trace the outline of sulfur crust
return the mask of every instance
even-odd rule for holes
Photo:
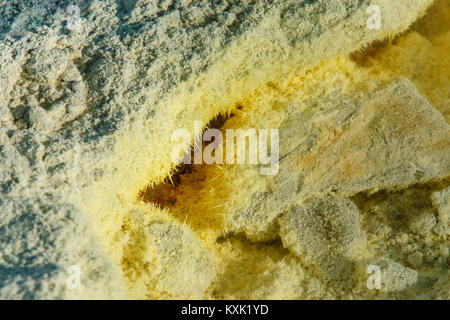
[[[232,43],[219,60],[205,73],[190,80],[177,88],[158,107],[166,112],[157,122],[139,118],[120,138],[112,154],[102,165],[110,175],[81,192],[80,201],[87,212],[106,251],[113,262],[121,267],[130,298],[152,298],[152,293],[127,281],[126,266],[122,265],[124,248],[129,240],[120,230],[131,210],[138,208],[149,217],[161,216],[161,209],[140,202],[136,195],[148,185],[155,185],[175,170],[169,155],[175,144],[169,140],[173,130],[180,128],[193,129],[193,120],[199,120],[205,125],[218,114],[229,114],[233,111],[238,117],[227,122],[224,128],[277,127],[283,121],[282,111],[289,104],[301,104],[338,87],[347,92],[371,89],[378,80],[389,79],[400,75],[408,77],[431,103],[444,113],[448,104],[448,64],[444,63],[449,41],[449,32],[434,37],[432,42],[415,33],[408,33],[377,57],[371,58],[371,66],[366,69],[349,60],[346,55],[373,41],[392,37],[408,28],[411,23],[424,14],[425,10],[432,1],[373,1],[389,14],[381,31],[368,32],[359,25],[368,17],[362,12],[308,43],[302,43],[292,48],[282,34],[276,13],[261,22],[259,27]],[[223,245],[217,243],[215,238],[225,231],[223,211],[232,211],[248,199],[239,194],[239,186],[251,181],[254,173],[233,167],[208,166],[201,170],[202,177],[194,175],[189,178],[171,215],[191,229],[207,249],[215,254],[220,272],[225,273],[239,254],[247,258],[239,259],[243,269],[252,270],[258,261],[267,261],[267,267],[258,269],[255,274],[248,272],[247,276],[251,279],[272,268],[285,270],[287,280],[292,273],[301,278],[307,270],[294,268],[295,260],[287,253],[271,247],[253,249],[253,244],[244,245],[239,241]],[[224,292],[209,292],[211,298],[246,298],[255,293],[245,289],[245,281],[239,281],[228,273],[218,288]],[[414,61],[418,60],[429,63],[419,76],[414,76]],[[282,287],[289,287],[288,283],[280,283],[274,298],[284,297]],[[286,265],[281,261],[284,256],[293,263]],[[244,106],[243,113],[235,108],[238,103]],[[407,57],[395,61],[398,52]],[[410,49],[422,47],[419,53]],[[180,145],[180,151],[189,147]],[[147,159],[148,153],[155,156]],[[297,294],[297,289],[288,288]],[[415,8],[408,11],[404,8]]]
[[[448,78],[449,72],[445,63],[446,47],[448,43],[448,33],[439,35],[437,45],[416,46],[428,41],[417,33],[409,32],[376,56],[370,58],[371,63],[367,70],[345,57],[329,60],[312,70],[306,75],[293,77],[283,86],[270,85],[258,90],[238,102],[244,107],[244,111],[235,111],[236,116],[227,121],[223,129],[249,127],[278,127],[282,119],[276,111],[281,109],[282,105],[297,104],[325,93],[324,90],[332,90],[341,86],[346,93],[355,90],[369,90],[377,81],[390,79],[396,76],[405,76],[418,86],[419,90],[438,108],[444,104],[448,96],[446,92],[449,87]],[[221,212],[234,210],[249,198],[240,196],[238,190],[253,180],[249,171],[227,167],[212,167],[206,166],[183,181],[177,203],[171,213],[178,219],[184,221],[219,254],[224,267],[233,264],[238,251],[245,256],[245,264],[242,269],[255,271],[241,273],[238,277],[247,277],[245,281],[239,281],[231,277],[226,284],[221,284],[223,298],[239,298],[258,297],[256,293],[247,291],[246,284],[257,278],[260,272],[257,266],[266,259],[275,259],[265,270],[269,270],[275,266],[281,258],[272,258],[271,248],[261,248],[250,254],[243,248],[244,244],[236,240],[230,242],[226,245],[215,245],[214,241],[223,228],[223,216]],[[440,65],[442,72],[434,72],[435,69],[427,67],[419,76],[413,77],[407,71],[418,62],[424,64]],[[370,245],[365,251],[359,252],[361,256],[369,257],[375,255],[375,245]],[[400,63],[391,63],[390,56],[407,58]],[[281,292],[268,297],[281,298],[285,297]],[[289,287],[288,281],[277,288]],[[419,56],[418,60],[416,48],[421,48]],[[297,275],[295,279],[300,280],[305,277]],[[426,88],[433,89],[434,97]],[[411,45],[411,39],[416,42]],[[359,83],[356,89],[354,83]],[[404,55],[397,55],[400,51]],[[285,253],[285,258],[290,256]]]
[[[73,30],[62,4],[39,0],[11,0],[0,4],[0,61],[0,297],[6,299],[107,299],[128,297],[138,299],[255,299],[339,299],[449,299],[449,205],[450,147],[448,61],[450,1],[436,0],[421,19],[428,1],[316,0],[177,0],[152,1],[80,0],[81,26]],[[182,127],[198,134],[207,126],[229,129],[279,129],[280,142],[279,173],[274,176],[261,176],[260,165],[198,165],[174,167],[171,160],[172,149],[185,152],[190,142],[170,142],[171,132]],[[383,289],[369,290],[366,268],[375,264],[382,269]],[[370,30],[366,24],[369,4],[381,5],[381,30]],[[79,267],[81,287],[75,290],[68,267]]]

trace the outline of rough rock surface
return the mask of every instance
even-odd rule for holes
[[[146,277],[137,277],[138,281],[134,282],[135,291],[146,291],[151,290],[152,294],[146,298],[155,299],[165,295],[177,299],[188,298],[201,299],[215,277],[216,273],[212,255],[195,237],[189,229],[176,221],[171,221],[166,218],[162,218],[150,220],[140,211],[131,213],[130,222],[123,227],[130,233],[130,241],[123,259],[125,264],[132,265],[133,272],[146,274]],[[130,228],[131,224],[135,225],[135,228]],[[133,279],[136,275],[128,275]]]
[[[294,206],[290,211],[279,219],[280,229],[280,236],[284,246],[289,249],[303,261],[310,264],[317,265],[326,276],[330,278],[336,278],[343,277],[348,262],[356,258],[358,254],[357,247],[364,245],[365,236],[360,223],[360,215],[357,206],[350,200],[333,197],[326,197],[315,199],[302,207],[298,206]]]
[[[303,112],[291,114],[280,126],[280,172],[273,178],[275,189],[264,193],[258,192],[251,194],[252,202],[250,206],[229,216],[230,230],[243,231],[250,237],[256,239],[270,239],[277,235],[273,221],[292,205],[318,196],[332,193],[347,197],[363,192],[374,193],[382,189],[394,190],[403,189],[411,185],[425,183],[447,177],[450,172],[450,128],[443,116],[428,103],[406,79],[398,79],[383,85],[372,93],[368,92],[351,97],[335,96],[316,101]]]
[[[169,156],[174,145],[169,140],[173,130],[199,120],[205,125],[218,114],[231,112],[240,99],[269,82],[279,83],[293,72],[304,72],[326,59],[353,52],[370,43],[404,31],[425,12],[432,0],[311,0],[268,1],[200,0],[88,0],[68,1],[13,0],[0,2],[0,194],[0,298],[188,298],[208,297],[210,286],[229,289],[229,284],[222,283],[217,269],[233,270],[234,266],[217,267],[209,251],[218,249],[207,245],[182,223],[160,218],[158,208],[136,206],[139,191],[168,177],[174,168]],[[249,195],[257,200],[254,209],[235,212],[226,231],[244,231],[248,238],[270,240],[278,236],[277,220],[287,208],[334,192],[343,197],[385,189],[400,190],[415,184],[441,180],[449,174],[449,129],[442,116],[405,80],[397,80],[380,89],[353,96],[341,94],[338,99],[311,101],[310,111],[292,114],[280,129],[289,128],[281,146],[283,159],[278,181],[289,181],[278,190],[263,189]],[[302,292],[309,297],[324,297],[319,279],[309,279],[304,290],[302,284],[304,273],[294,255],[285,262],[278,256],[290,255],[277,247],[267,263],[275,261],[276,281],[260,270],[261,288],[254,288],[255,296],[277,298],[269,292],[290,293],[286,298],[296,298]],[[440,214],[437,225],[431,227],[431,218],[411,219],[408,226],[419,233],[430,228],[444,241],[448,226],[442,224],[447,211],[442,195],[435,194],[433,204]],[[367,7],[374,2],[380,6],[384,22],[381,30],[366,29]],[[70,289],[67,284],[69,266],[81,267],[81,289]],[[444,286],[438,280],[429,292],[438,293]],[[302,280],[288,286],[285,281],[292,276]],[[147,270],[152,262],[159,273]],[[305,139],[299,146],[297,137]],[[445,257],[445,253],[429,259]]]
[[[444,223],[449,223],[450,215],[450,187],[448,187],[444,189],[439,191],[434,192],[431,197],[431,200],[434,206],[438,212],[439,222]]]

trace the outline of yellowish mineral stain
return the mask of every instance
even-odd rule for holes
[[[143,237],[141,227],[130,219],[130,211],[139,210],[150,220],[156,218],[170,221],[189,238],[198,239],[199,245],[210,253],[215,266],[211,273],[218,272],[205,294],[178,288],[172,289],[187,293],[184,298],[250,299],[255,298],[329,298],[342,297],[339,286],[326,293],[317,278],[277,241],[273,243],[252,243],[239,236],[228,238],[224,221],[227,214],[249,202],[248,195],[240,193],[240,186],[253,183],[255,172],[231,165],[197,166],[191,174],[183,175],[180,182],[175,188],[176,200],[174,204],[163,210],[152,204],[143,203],[138,196],[145,186],[158,184],[174,170],[169,153],[161,153],[150,161],[138,156],[129,160],[129,154],[139,154],[138,149],[170,150],[177,145],[169,140],[173,129],[179,124],[189,124],[198,119],[204,124],[219,114],[232,115],[221,129],[234,128],[278,128],[286,116],[285,111],[292,106],[298,110],[306,109],[306,103],[337,90],[347,94],[373,89],[378,82],[400,76],[408,78],[431,104],[445,115],[448,122],[450,115],[450,64],[447,57],[450,47],[450,11],[448,1],[437,1],[430,13],[415,24],[411,29],[389,43],[378,46],[372,54],[352,59],[348,56],[322,59],[316,67],[305,70],[305,62],[298,59],[291,51],[288,55],[279,42],[271,43],[273,39],[257,41],[260,37],[249,35],[229,49],[229,56],[220,61],[202,78],[181,88],[167,101],[166,126],[148,131],[152,124],[143,122],[124,137],[118,148],[127,151],[112,158],[109,168],[128,168],[121,177],[115,176],[92,187],[92,195],[88,193],[84,200],[91,213],[97,231],[109,256],[121,269],[130,297],[140,299],[178,297],[172,292],[154,288],[154,280],[148,273],[155,272],[158,246],[149,248]],[[269,60],[277,63],[257,72],[245,74],[241,71],[257,48],[273,49]],[[188,273],[180,268],[181,278],[193,277]],[[341,284],[342,288],[353,285],[349,279],[347,284]],[[286,57],[291,57],[292,61],[285,62]],[[151,141],[151,146],[141,145]],[[189,146],[179,146],[180,151]],[[185,127],[192,132],[194,127]],[[255,190],[262,186],[254,185]],[[222,70],[231,70],[224,74]]]

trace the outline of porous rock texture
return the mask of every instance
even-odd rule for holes
[[[280,129],[280,171],[273,179],[278,187],[272,192],[261,193],[257,192],[251,196],[257,198],[249,207],[230,216],[230,224],[237,230],[244,230],[249,237],[261,240],[271,236],[267,233],[276,218],[293,203],[315,198],[319,195],[333,193],[348,197],[361,192],[373,193],[385,189],[393,190],[404,189],[409,185],[422,184],[447,177],[450,172],[450,150],[447,145],[450,138],[450,129],[443,116],[424,100],[414,87],[406,79],[396,79],[388,84],[384,84],[373,92],[365,92],[359,96],[355,94],[350,98],[333,93],[333,96],[314,100],[314,105],[309,105],[305,111],[288,116],[282,123]],[[259,230],[263,230],[263,234],[259,234]],[[299,141],[299,135],[304,138]]]
[[[340,278],[345,273],[346,261],[348,259],[357,258],[351,254],[355,252],[355,247],[364,243],[365,237],[361,227],[360,221],[359,210],[352,201],[335,197],[325,197],[323,198],[318,198],[302,207],[295,206],[287,213],[282,216],[279,222],[280,226],[280,236],[285,247],[290,249],[294,254],[302,258],[305,262],[318,267],[323,270],[324,275]]]
[[[0,251],[0,299],[109,298],[159,299],[170,298],[322,298],[393,297],[448,298],[448,179],[450,168],[448,109],[448,65],[438,68],[442,78],[425,68],[430,51],[446,52],[449,27],[444,22],[436,27],[424,20],[410,26],[427,12],[433,0],[249,0],[245,1],[223,0],[82,0],[74,1],[14,0],[0,2]],[[178,144],[170,139],[173,131],[185,127],[195,136],[217,115],[230,115],[223,128],[280,128],[280,173],[272,177],[259,177],[259,168],[248,166],[214,166],[198,168],[191,176],[182,177],[171,208],[163,208],[141,201],[143,189],[155,187],[177,170],[171,158],[172,150],[183,152],[191,143]],[[419,277],[380,291],[367,291],[363,266],[375,256],[403,259],[419,272]],[[346,56],[376,41],[392,38],[411,27],[410,31],[395,48],[384,47],[381,56],[350,59]],[[414,54],[420,40],[430,42],[416,58],[422,67],[395,69],[396,50]],[[408,217],[390,220],[395,196],[415,211]],[[379,5],[382,18],[381,29],[367,28],[368,6]],[[440,0],[429,10],[430,19],[445,21],[449,2]],[[81,287],[70,288],[66,268],[77,265],[81,271]],[[330,261],[345,265],[355,272],[339,277],[340,269],[330,268]],[[407,243],[408,252],[389,249]],[[401,270],[395,262],[389,262],[387,270]],[[202,122],[201,128],[192,127],[195,120]],[[436,84],[431,88],[424,84],[429,80]],[[389,234],[399,232],[394,241]],[[421,197],[409,196],[416,191]],[[423,206],[411,205],[418,200]]]

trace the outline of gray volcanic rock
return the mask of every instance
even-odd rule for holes
[[[343,277],[348,261],[355,259],[357,255],[355,248],[364,244],[365,236],[361,226],[359,210],[355,204],[350,200],[334,197],[324,197],[315,199],[304,206],[295,206],[287,213],[279,219],[280,229],[280,236],[285,247],[289,249],[303,261],[310,265],[317,266],[322,273],[328,278],[336,278]]]

